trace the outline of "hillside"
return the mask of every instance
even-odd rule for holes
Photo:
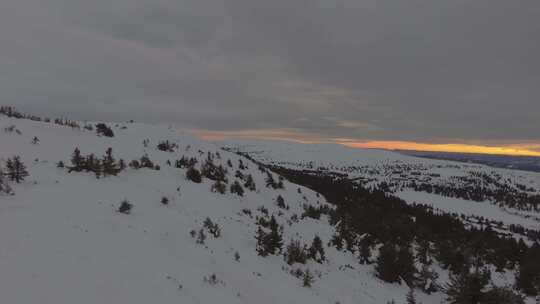
[[[266,188],[267,171],[248,160],[170,128],[134,123],[110,124],[115,137],[97,136],[96,131],[43,122],[0,116],[0,158],[2,163],[13,156],[19,154],[30,175],[21,183],[9,183],[14,193],[0,195],[0,296],[4,303],[317,303],[384,303],[393,299],[399,303],[404,301],[407,287],[383,283],[372,276],[372,266],[360,266],[353,255],[340,252],[326,245],[335,230],[324,216],[319,220],[301,217],[305,205],[322,206],[327,203],[317,193],[285,181],[283,189]],[[327,261],[320,264],[311,260],[304,264],[287,265],[281,255],[258,256],[256,249],[257,218],[269,219],[266,213],[274,216],[283,228],[283,240],[286,246],[292,238],[309,245],[317,234],[323,241]],[[127,163],[146,154],[152,162],[160,166],[160,170],[127,168],[116,175],[96,178],[95,173],[68,171],[75,147],[84,155],[93,153],[100,158],[110,147],[116,160],[122,159]],[[228,169],[226,194],[211,192],[213,181],[206,178],[199,184],[186,179],[186,168],[175,168],[175,160],[194,157],[198,160],[197,168],[211,154],[214,163]],[[229,187],[236,179],[236,170],[254,177],[256,191],[246,189],[243,196],[230,193]],[[222,234],[216,238],[205,229],[206,241],[198,245],[199,231],[207,217],[219,225]],[[302,277],[297,278],[289,273],[295,269],[310,270],[314,277],[313,287],[303,287]],[[424,303],[439,303],[442,294],[418,295]],[[156,146],[163,141],[176,144],[173,152],[160,151]],[[128,214],[119,213],[118,208],[124,199],[134,206]],[[286,208],[277,207],[276,200],[279,194],[284,198]],[[65,168],[58,168],[58,161],[64,162]],[[168,198],[168,205],[162,204],[162,197]],[[241,161],[245,169],[239,169]]]
[[[366,175],[360,161],[374,170],[385,170],[387,164],[406,164],[431,168],[448,162],[431,161],[371,150],[359,157],[346,150],[320,153],[304,151],[304,146],[268,143],[258,153],[246,152],[243,147],[229,153],[213,143],[206,142],[168,127],[129,122],[123,123],[80,122],[0,115],[0,164],[7,175],[9,164],[18,155],[30,174],[19,183],[5,176],[4,181],[12,189],[0,195],[0,297],[5,303],[358,303],[405,303],[409,287],[403,278],[391,285],[377,277],[375,261],[383,243],[370,244],[371,262],[359,263],[359,246],[347,251],[333,241],[342,235],[343,221],[339,221],[339,203],[327,201],[334,193],[320,193],[289,181],[296,179],[284,171],[285,180],[277,174],[279,168],[325,167],[350,176],[358,183],[360,177],[387,176],[380,172]],[[437,273],[439,289],[428,294],[417,288],[414,295],[423,304],[440,303],[446,299],[443,288],[449,281],[449,271],[434,260],[430,270]],[[491,274],[490,286],[514,286],[515,268]],[[407,192],[388,181],[388,191],[406,199]],[[385,180],[378,179],[360,183],[374,186]],[[521,213],[508,220],[522,223]],[[454,171],[467,175],[463,168],[452,167]],[[193,174],[193,170],[202,174],[201,181]],[[413,266],[419,269],[423,266],[415,261]],[[245,151],[247,158],[234,152]],[[415,217],[403,214],[409,222]],[[535,213],[521,208],[514,211]],[[534,219],[530,219],[530,227],[535,227]],[[274,245],[281,242],[281,250]]]

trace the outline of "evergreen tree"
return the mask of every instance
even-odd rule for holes
[[[81,151],[78,149],[80,148],[76,148],[73,153],[71,159],[72,167],[69,168],[71,173],[71,171],[81,172],[85,166],[85,163],[84,158],[81,154]]]
[[[102,171],[104,176],[107,176],[112,175],[116,176],[120,170],[112,154],[112,148],[108,148],[106,151],[106,155],[103,157],[102,164]]]
[[[428,294],[438,291],[439,287],[437,284],[438,274],[427,265],[423,264],[422,267],[421,271],[419,272],[417,286],[421,288],[422,290]]]
[[[118,212],[126,214],[129,214],[131,211],[133,207],[133,205],[127,200],[123,200],[121,203],[121,204],[118,209]]]
[[[100,135],[108,137],[114,137],[114,133],[112,129],[110,127],[103,123],[98,123],[96,126],[96,131],[98,135]]]
[[[325,259],[325,254],[322,240],[321,239],[318,235],[316,235],[313,240],[308,252],[309,252],[309,258],[310,258],[318,263],[322,263]]]
[[[397,265],[397,254],[396,246],[389,243],[385,243],[380,249],[375,268],[377,277],[381,279],[386,282],[393,283],[399,282],[399,271]]]
[[[371,248],[374,244],[372,239],[369,235],[365,235],[359,242],[359,256],[360,264],[371,264],[371,259],[370,261],[371,255]]]
[[[299,240],[292,240],[287,246],[285,252],[284,257],[287,264],[292,265],[296,263],[304,264],[307,262],[308,256],[307,250],[305,245],[302,245]]]
[[[85,170],[88,172],[93,172],[96,176],[96,178],[100,178],[102,173],[102,165],[100,160],[96,158],[94,154],[91,154],[86,157],[85,166]]]
[[[482,304],[524,304],[524,298],[509,288],[501,287],[495,287],[485,293],[483,297]]]
[[[516,278],[516,283],[517,287],[521,289],[526,294],[530,296],[537,296],[540,292],[540,261],[538,257],[540,256],[540,245],[536,242],[522,257],[519,264],[519,269]]]
[[[19,156],[15,156],[11,159],[8,159],[6,163],[6,173],[10,180],[15,182],[18,183],[22,182],[29,174],[24,164],[21,160]]]
[[[269,255],[269,251],[267,249],[267,245],[268,233],[263,230],[261,226],[258,226],[255,237],[257,242],[256,246],[256,250],[259,256],[265,257]]]
[[[276,199],[276,203],[279,208],[286,209],[286,206],[284,198],[280,195],[278,195],[278,197]]]
[[[476,269],[473,273],[466,269],[459,274],[450,276],[450,282],[447,286],[446,290],[447,298],[450,304],[481,304],[484,297],[486,287],[489,281],[490,273],[486,270]]]
[[[8,183],[5,177],[4,178],[4,173],[1,167],[0,168],[0,193],[4,193],[8,194],[11,193],[11,188]]]
[[[202,181],[202,177],[199,171],[193,167],[190,167],[186,172],[186,176],[188,180],[190,180],[195,183],[201,183]]]
[[[245,180],[244,187],[251,191],[255,191],[256,189],[256,185],[253,178],[251,174],[248,174],[245,178]]]
[[[309,269],[306,269],[306,271],[304,271],[304,274],[302,279],[303,285],[303,287],[311,287],[314,282],[315,282],[315,278],[314,277],[311,273]]]
[[[408,292],[406,298],[407,304],[417,304],[417,302],[415,296],[414,291],[411,287]]]
[[[264,257],[270,255],[280,254],[283,246],[282,229],[278,224],[274,216],[273,215],[268,223],[268,228],[270,229],[270,233],[265,231],[259,226],[256,233],[256,237],[257,243],[256,250],[259,255]]]
[[[217,180],[219,181],[215,181],[211,188],[211,191],[216,193],[225,194],[226,190],[226,184],[221,181]]]
[[[236,181],[231,185],[230,190],[230,192],[237,195],[242,196],[244,195],[244,190],[241,185],[238,181]]]
[[[283,236],[282,238],[283,231],[282,227],[280,227],[276,220],[274,216],[272,214],[269,224],[270,231],[268,243],[269,249],[272,255],[273,254],[281,253],[283,244]]]
[[[415,275],[417,271],[414,265],[414,256],[410,245],[404,245],[399,247],[397,258],[397,263],[398,271],[400,276],[409,286],[413,286],[415,278]]]

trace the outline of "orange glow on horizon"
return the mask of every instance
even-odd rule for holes
[[[411,142],[399,141],[370,141],[368,142],[344,142],[343,145],[356,148],[370,148],[394,150],[410,150],[436,152],[474,153],[479,154],[509,155],[522,156],[540,156],[540,152],[531,149],[538,146],[536,145],[494,146],[488,146],[468,144],[432,144]]]
[[[205,140],[220,141],[230,138],[245,139],[282,140],[308,144],[325,143],[333,143],[342,145],[353,148],[383,149],[390,150],[406,150],[415,151],[438,152],[471,153],[480,154],[506,155],[523,156],[533,156],[540,157],[540,144],[536,143],[491,145],[450,143],[446,144],[436,144],[402,141],[359,141],[354,139],[338,138],[326,138],[318,134],[306,134],[293,129],[273,129],[269,130],[256,130],[226,131],[192,130],[193,133]]]

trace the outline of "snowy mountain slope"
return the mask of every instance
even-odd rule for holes
[[[326,220],[302,219],[303,205],[321,206],[327,202],[311,190],[284,181],[284,190],[265,187],[266,173],[261,172],[257,165],[235,154],[220,150],[218,146],[175,131],[171,128],[134,123],[118,124],[112,128],[115,134],[113,138],[96,136],[96,132],[41,122],[9,118],[0,115],[0,162],[19,154],[31,173],[22,184],[11,183],[14,195],[0,195],[0,297],[3,303],[298,303],[384,303],[393,299],[403,304],[408,289],[404,285],[384,283],[373,276],[373,266],[358,265],[356,256],[325,246],[335,229]],[[256,217],[265,217],[265,208],[284,228],[284,244],[295,238],[308,245],[316,234],[323,240],[327,261],[321,264],[311,260],[305,265],[287,265],[281,255],[262,258],[256,254]],[[229,186],[235,179],[234,174],[241,159],[248,168],[240,171],[253,176],[258,191],[246,190],[243,197],[231,193],[221,194],[210,191],[212,181],[205,179],[199,184],[186,180],[186,170],[167,165],[184,156],[197,158],[201,163],[209,152],[216,156],[214,161],[228,169]],[[92,173],[68,172],[68,168],[57,168],[57,162],[62,161],[67,165],[76,146],[85,154],[94,153],[100,158],[110,146],[116,158],[128,162],[147,154],[152,161],[160,166],[160,170],[128,168],[117,175],[97,179]],[[221,228],[221,236],[216,238],[206,232],[205,244],[198,244],[190,231],[199,232],[207,216]],[[288,273],[297,268],[308,269],[316,276],[312,288],[302,287],[302,281]],[[159,151],[155,146],[164,139],[179,145],[174,153]],[[444,296],[440,292],[431,295],[417,294],[422,303],[440,303]],[[134,205],[129,215],[118,212],[120,202],[125,199]],[[276,205],[277,195],[282,195],[289,208],[284,210]],[[169,199],[168,206],[161,203],[163,196]],[[34,137],[39,138],[39,143],[32,144]],[[232,168],[228,167],[227,160],[231,160]],[[235,260],[236,251],[240,259]]]
[[[244,140],[230,140],[221,144],[227,149],[245,154],[265,164],[300,170],[317,170],[342,174],[367,186],[379,186],[382,182],[395,194],[409,203],[420,203],[429,205],[441,211],[486,218],[509,225],[520,225],[529,229],[540,230],[540,173],[489,167],[479,164],[420,158],[382,150],[348,148],[344,146],[332,144],[305,144],[276,141]],[[467,193],[489,190],[493,192],[481,199],[475,199],[459,196],[461,194],[443,195],[434,191],[438,187],[447,192],[463,189]],[[501,193],[510,196],[522,195],[529,204],[510,206],[503,199],[497,200]]]

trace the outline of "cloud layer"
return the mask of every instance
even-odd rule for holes
[[[10,104],[32,112],[70,115],[82,119],[111,119],[174,123],[183,128],[232,132],[253,130],[257,132],[282,130],[299,136],[364,140],[408,140],[430,142],[540,142],[540,4],[537,0],[509,1],[504,0],[406,1],[380,0],[275,0],[271,1],[231,0],[8,0],[0,2],[0,97],[3,104]]]

